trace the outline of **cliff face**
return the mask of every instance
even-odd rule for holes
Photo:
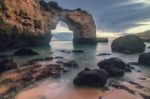
[[[59,21],[63,21],[67,24],[68,24],[69,29],[73,31],[74,33],[74,41],[75,43],[84,42],[82,43],[89,42],[96,42],[96,28],[95,23],[91,15],[87,13],[87,12],[80,9],[73,10],[69,10],[63,9],[56,4],[58,3],[53,2],[47,3],[43,1],[39,0],[0,0],[0,49],[3,50],[10,48],[16,48],[26,46],[31,46],[36,45],[47,44],[50,42],[51,36],[51,30],[55,29]]]

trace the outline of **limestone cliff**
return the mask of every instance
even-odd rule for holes
[[[0,0],[0,50],[5,50],[11,48],[15,48],[29,46],[34,46],[43,44],[47,44],[50,42],[51,38],[51,30],[55,29],[59,21],[63,21],[68,25],[69,29],[73,31],[74,33],[74,43],[96,43],[96,28],[95,23],[91,15],[87,12],[80,9],[73,10],[69,10],[63,9],[56,4],[58,3],[52,2],[47,3],[42,0]]]

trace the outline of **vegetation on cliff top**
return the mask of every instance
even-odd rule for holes
[[[49,10],[49,7],[55,9],[59,11],[63,10],[63,8],[59,6],[57,2],[53,1],[48,2],[48,3],[43,0],[40,0],[40,4],[45,10]]]

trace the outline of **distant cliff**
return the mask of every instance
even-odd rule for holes
[[[148,42],[150,42],[150,30],[148,30],[142,33],[140,33],[137,35],[145,41]]]
[[[17,48],[29,46],[34,46],[38,45],[47,44],[50,42],[51,38],[51,30],[54,30],[59,21],[63,21],[64,22],[68,25],[69,29],[73,31],[74,35],[73,39],[74,43],[96,43],[96,28],[95,23],[92,16],[87,12],[80,9],[70,10],[64,9],[60,7],[59,6],[56,2],[51,2],[47,3],[42,0],[0,0],[0,50],[4,50],[12,48]]]

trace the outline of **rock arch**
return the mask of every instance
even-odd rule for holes
[[[82,43],[93,43],[95,44],[97,42],[96,37],[96,28],[95,23],[92,16],[87,12],[80,9],[70,10],[64,9],[58,6],[59,5],[55,2],[51,2],[47,3],[42,0],[4,0],[0,1],[0,50],[4,50],[10,48],[15,48],[27,46],[34,46],[44,44],[49,44],[49,43],[51,39],[51,30],[55,29],[59,21],[62,21],[67,24],[70,30],[73,31],[74,36],[73,41],[75,44]]]
[[[96,43],[96,27],[93,19],[91,15],[84,11],[80,10],[70,10],[68,11],[69,10],[65,11],[62,12],[59,20],[60,20],[66,23],[71,31],[73,31],[73,41],[75,44],[82,43]]]

